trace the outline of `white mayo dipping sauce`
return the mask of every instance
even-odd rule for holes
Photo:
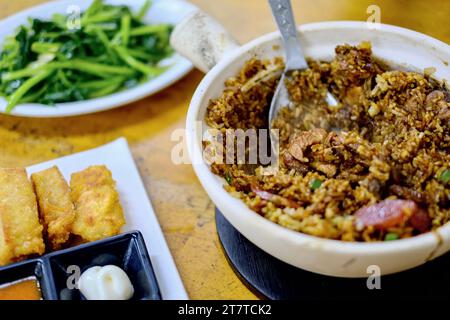
[[[98,266],[92,267],[83,272],[78,283],[79,289],[87,300],[127,300],[131,299],[134,293],[134,288],[127,274],[119,267],[112,265],[108,265],[103,267]]]

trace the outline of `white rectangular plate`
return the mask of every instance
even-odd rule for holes
[[[122,230],[123,232],[137,230],[143,234],[151,260],[161,291],[164,300],[184,300],[188,297],[168,247],[138,171],[125,138],[121,138],[113,142],[98,148],[31,166],[26,169],[29,174],[57,165],[68,182],[72,173],[83,170],[92,165],[105,165],[111,170],[114,179],[117,183],[117,187],[126,218],[126,224]]]

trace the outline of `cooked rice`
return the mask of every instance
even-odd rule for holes
[[[370,43],[362,43],[356,47],[345,45],[336,47],[336,56],[332,62],[309,61],[310,69],[295,72],[286,84],[295,106],[282,109],[272,126],[280,130],[280,171],[268,175],[263,166],[253,165],[212,163],[212,172],[226,178],[225,189],[245,202],[251,209],[272,221],[293,230],[320,237],[350,241],[374,241],[409,237],[441,226],[450,220],[450,167],[450,95],[443,85],[420,73],[386,69],[373,58]],[[238,75],[227,80],[223,94],[210,102],[206,117],[207,124],[223,132],[227,129],[267,128],[268,109],[283,66],[283,60],[262,61],[254,59],[247,62]],[[359,210],[381,203],[394,210],[393,202],[385,201],[395,199],[409,200],[400,220],[392,223],[383,220],[379,225],[368,223],[362,217],[368,210]],[[323,99],[328,89],[342,102],[338,108],[328,107]],[[421,224],[414,223],[411,211],[426,212]]]

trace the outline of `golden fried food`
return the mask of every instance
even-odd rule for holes
[[[74,234],[79,236],[86,241],[94,241],[118,234],[121,228],[125,223],[124,213],[120,203],[119,196],[111,173],[106,166],[92,166],[82,171],[73,174],[71,178],[71,194],[75,207],[76,215],[72,230]]]
[[[75,211],[72,201],[69,187],[63,176],[57,167],[53,167],[46,170],[32,174],[31,179],[34,186],[38,202],[40,217],[44,227],[44,234],[46,238],[46,242],[51,250],[59,250],[69,239],[71,232],[72,225],[75,219]]]
[[[36,198],[26,172],[24,168],[0,168],[0,265],[5,265],[23,259],[30,255],[39,254],[44,254],[45,248],[42,234],[43,228],[39,220]]]

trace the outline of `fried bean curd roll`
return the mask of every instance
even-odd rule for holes
[[[36,198],[32,185],[28,179],[25,169],[21,168],[0,168],[0,265],[4,265],[21,260],[32,255],[42,255],[45,251],[45,247],[43,239],[43,227],[39,220]]]
[[[118,234],[121,228],[125,223],[125,219],[122,207],[120,203],[119,195],[116,189],[116,184],[109,169],[105,166],[92,166],[82,171],[73,174],[71,178],[71,194],[75,207],[76,215],[73,227],[73,233],[79,236],[85,241],[94,241]]]
[[[52,250],[57,250],[62,248],[68,242],[71,232],[73,223],[75,219],[75,212],[71,197],[70,189],[66,181],[60,171],[57,167],[53,167],[46,170],[32,174],[31,178],[34,186],[38,202],[39,211],[41,220],[44,226],[44,234],[47,246]]]

